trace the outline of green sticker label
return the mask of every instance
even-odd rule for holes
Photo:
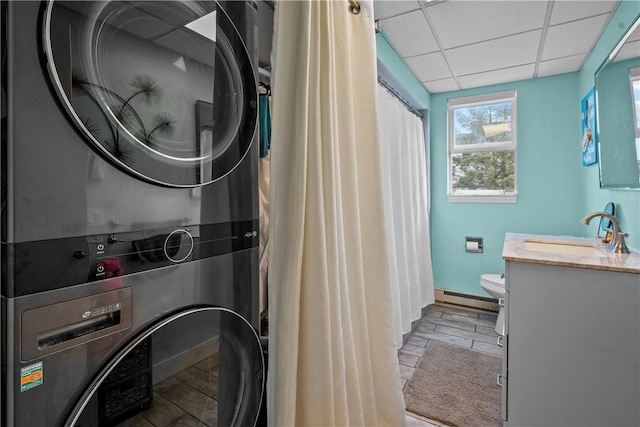
[[[21,392],[25,391],[38,386],[43,383],[43,362],[37,362],[37,363],[21,368],[20,372],[21,384]]]

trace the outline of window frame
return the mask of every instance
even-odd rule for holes
[[[640,99],[636,99],[634,87],[634,83],[638,82],[640,85],[640,66],[630,68],[629,73],[630,88],[631,92],[632,110],[634,127],[634,131],[636,151],[637,163],[640,171],[640,119],[639,121],[640,113],[640,108],[638,107]]]
[[[447,102],[447,140],[448,144],[447,161],[447,169],[448,201],[453,202],[502,203],[515,203],[517,199],[517,96],[516,89],[507,91],[495,92],[456,98],[449,98]],[[500,151],[513,151],[514,159],[514,192],[508,192],[497,190],[453,190],[452,169],[452,156],[456,154],[490,152],[498,152]],[[502,103],[503,102],[511,102],[512,107],[511,114],[511,130],[512,138],[510,142],[499,142],[501,143],[455,145],[454,116],[455,109]]]

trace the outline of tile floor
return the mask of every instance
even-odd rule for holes
[[[217,357],[211,357],[154,386],[154,407],[122,424],[123,427],[172,426],[191,426],[216,425],[215,421],[217,409],[217,387],[211,385],[216,385],[218,362]],[[494,330],[497,314],[435,304],[428,307],[425,313],[398,353],[401,375],[404,387],[411,376],[429,340],[439,341],[498,356],[502,356],[502,350],[497,344],[497,335]],[[406,417],[407,427],[442,427],[439,423],[422,418],[418,415],[407,412]]]
[[[219,359],[213,355],[167,379],[153,386],[153,404],[152,408],[118,425],[118,427],[132,427],[177,426],[186,427],[217,426],[217,397]]]
[[[429,306],[398,354],[400,365],[400,371],[404,387],[411,376],[430,339],[493,355],[502,356],[502,348],[497,345],[498,334],[494,330],[497,317],[497,313],[453,307],[439,304]],[[426,419],[407,411],[406,416],[407,427],[441,427],[440,423]]]

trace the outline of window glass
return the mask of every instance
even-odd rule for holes
[[[635,134],[636,138],[640,138],[640,67],[636,67],[631,69],[630,70],[630,79],[633,109],[634,113]]]
[[[448,104],[449,136],[449,200],[454,201],[504,202],[514,202],[517,194],[516,155],[516,95],[514,91],[470,97],[451,99]]]
[[[109,2],[77,1],[56,1],[49,3],[45,26],[49,72],[57,92],[72,119],[88,140],[108,158],[124,169],[150,181],[173,186],[194,186],[214,181],[230,172],[242,159],[250,147],[256,120],[256,93],[252,65],[241,37],[223,9],[215,1]]]
[[[455,145],[486,144],[502,142],[509,142],[512,138],[511,122],[512,110],[512,102],[504,102],[500,103],[468,107],[462,107],[454,109],[454,117]]]
[[[202,307],[176,313],[145,330],[126,346],[117,350],[116,355],[105,364],[82,392],[73,407],[67,425],[80,427],[93,426],[255,426],[259,414],[264,384],[264,363],[260,341],[250,324],[240,315],[230,310],[214,307]]]
[[[454,191],[465,190],[486,190],[495,194],[500,194],[500,192],[514,192],[515,188],[514,175],[515,160],[513,151],[505,150],[496,152],[461,153],[452,155],[452,178]]]

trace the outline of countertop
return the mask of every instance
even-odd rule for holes
[[[640,253],[632,250],[630,254],[619,254],[611,252],[606,245],[599,242],[594,238],[584,238],[568,236],[552,236],[510,233],[506,233],[503,251],[503,260],[508,261],[513,261],[529,263],[564,266],[640,274]],[[527,242],[550,243],[556,243],[580,246],[594,247],[591,254],[548,252],[539,249],[533,250],[527,247]]]

